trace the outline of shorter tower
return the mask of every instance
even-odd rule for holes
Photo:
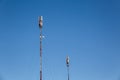
[[[66,59],[66,63],[68,75],[68,80],[69,80],[69,56],[67,56]]]

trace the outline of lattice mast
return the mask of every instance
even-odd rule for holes
[[[70,62],[69,57],[68,55],[66,58],[66,63],[68,75],[68,80],[69,80],[69,60]]]
[[[42,37],[43,39],[42,32],[43,20],[43,16],[40,16],[39,18],[39,22],[40,34],[40,80],[42,80]]]

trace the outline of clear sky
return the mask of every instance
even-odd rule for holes
[[[39,33],[40,33],[38,25],[38,16],[42,15],[44,17],[43,34],[46,37],[43,40],[43,80],[67,80],[67,71],[65,61],[66,56],[69,55],[70,57],[70,80],[120,80],[120,0],[0,0],[0,80],[39,80],[39,64],[40,60],[39,55]]]

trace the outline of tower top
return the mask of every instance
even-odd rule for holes
[[[39,16],[39,28],[41,29],[43,25],[43,16]]]
[[[69,56],[67,56],[66,59],[66,64],[68,68],[69,65]]]

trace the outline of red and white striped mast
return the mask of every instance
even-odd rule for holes
[[[42,37],[43,39],[42,32],[43,20],[43,16],[40,16],[39,18],[39,22],[40,34],[40,80],[42,80]]]

